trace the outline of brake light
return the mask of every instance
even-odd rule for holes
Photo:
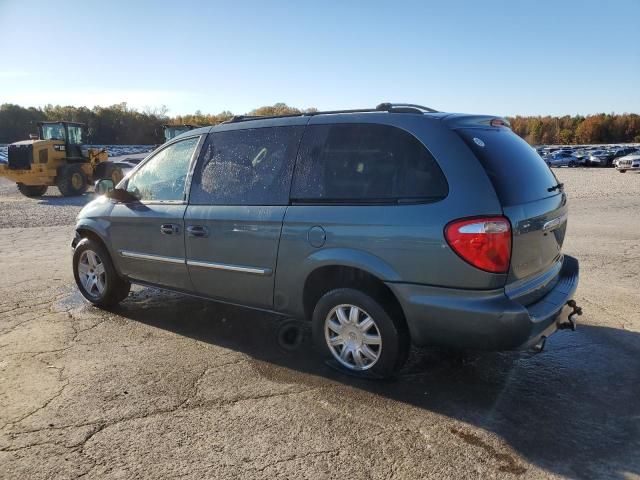
[[[452,249],[464,260],[475,267],[493,273],[506,273],[509,267],[511,252],[511,230],[509,221],[503,217],[487,217],[456,220],[448,224],[445,228],[445,238]]]
[[[494,127],[498,127],[502,126],[506,127],[510,127],[510,125],[508,122],[501,118],[494,118],[490,121],[490,125]]]

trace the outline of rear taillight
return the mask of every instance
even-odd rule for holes
[[[493,273],[506,273],[509,267],[511,252],[511,230],[509,221],[503,217],[487,217],[456,220],[448,224],[445,228],[445,238],[452,249],[463,259],[475,267]]]

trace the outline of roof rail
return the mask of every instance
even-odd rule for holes
[[[425,112],[432,113],[438,113],[438,111],[429,107],[427,107],[415,104],[403,103],[395,103],[385,102],[387,103],[382,103],[377,106],[375,110],[397,113],[421,113]]]
[[[262,116],[256,115],[236,115],[223,123],[233,123],[261,119],[259,120],[278,118],[313,116],[327,114],[356,113],[389,112],[390,113],[436,113],[439,111],[427,107],[413,104],[397,103],[381,103],[375,108],[351,109],[322,111],[295,113],[290,114]]]

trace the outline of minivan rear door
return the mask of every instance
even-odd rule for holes
[[[553,173],[534,149],[507,127],[486,127],[458,128],[458,132],[480,161],[492,183],[502,205],[504,214],[510,221],[512,228],[512,253],[510,270],[507,283],[522,283],[537,277],[543,277],[551,281],[561,266],[561,252],[567,225],[567,207],[566,196],[561,185]],[[539,295],[543,294],[544,289],[539,289]]]
[[[204,296],[234,303],[272,309],[274,281],[282,223],[289,201],[289,192],[295,157],[306,119],[290,119],[293,125],[271,126],[262,120],[259,128],[251,128],[252,122],[226,126],[209,135],[193,174],[189,202],[185,216],[185,240],[187,267],[196,292]]]

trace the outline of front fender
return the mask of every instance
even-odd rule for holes
[[[109,223],[107,220],[101,219],[89,219],[85,218],[83,219],[79,219],[75,227],[76,237],[71,246],[75,248],[75,246],[79,240],[79,237],[84,237],[87,235],[82,235],[82,232],[91,232],[94,236],[99,238],[102,243],[106,248],[110,256],[116,270],[120,274],[122,274],[118,263],[118,259],[112,246],[107,231]]]

